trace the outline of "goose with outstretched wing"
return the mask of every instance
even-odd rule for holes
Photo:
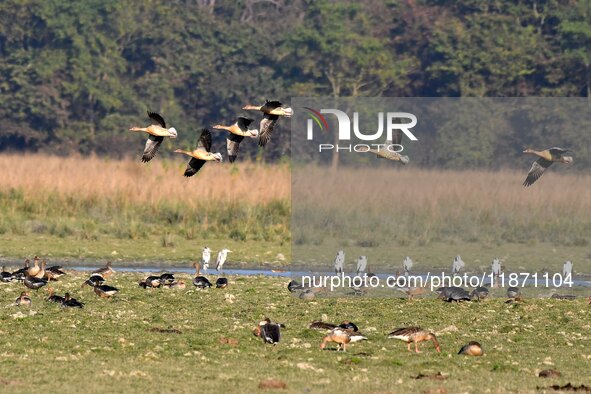
[[[207,161],[213,161],[222,162],[223,160],[221,153],[211,153],[212,137],[210,132],[207,128],[202,130],[196,149],[192,151],[186,151],[181,149],[177,149],[173,152],[184,154],[191,157],[184,173],[184,177],[191,177],[197,173]]]
[[[177,138],[177,132],[175,128],[166,128],[166,123],[163,117],[157,113],[148,111],[148,117],[154,122],[147,127],[132,127],[128,130],[136,132],[146,132],[148,136],[142,157],[142,162],[149,162],[156,154],[165,137],[173,138]]]

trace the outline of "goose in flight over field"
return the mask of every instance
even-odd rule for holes
[[[259,131],[255,129],[248,129],[248,127],[254,120],[240,115],[232,126],[214,125],[213,129],[220,129],[229,131],[226,141],[227,143],[227,150],[230,164],[235,161],[238,153],[240,144],[245,137],[255,138],[259,135]]]
[[[402,132],[397,130],[397,133],[392,135],[392,140],[387,139],[383,145],[380,145],[378,149],[369,149],[368,152],[376,154],[377,157],[386,159],[394,161],[398,161],[404,165],[409,163],[409,158],[407,155],[403,155],[398,152],[397,146],[402,146],[400,145],[402,138]]]
[[[186,151],[181,149],[177,149],[173,152],[184,154],[190,156],[191,158],[184,173],[184,177],[190,177],[196,174],[202,167],[206,161],[215,161],[222,162],[223,160],[221,153],[211,153],[212,137],[210,131],[207,129],[202,129],[202,131],[198,141],[197,148],[192,151]]]
[[[164,138],[164,137],[177,138],[177,132],[175,128],[166,128],[166,123],[162,116],[156,113],[147,111],[149,118],[155,122],[149,126],[144,128],[138,127],[132,127],[128,130],[138,132],[145,132],[149,134],[148,141],[147,139],[142,157],[142,162],[149,162],[156,154]]]
[[[565,154],[568,152],[573,152],[569,150],[557,147],[553,147],[542,151],[537,151],[527,147],[522,153],[534,155],[540,157],[532,165],[524,182],[523,181],[523,186],[528,187],[532,185],[539,178],[543,175],[544,171],[555,162],[566,164],[571,164],[573,161],[573,157]]]
[[[265,104],[261,106],[251,105],[250,104],[246,105],[241,109],[246,110],[260,110],[264,115],[260,123],[259,139],[258,144],[259,146],[263,147],[268,143],[270,139],[278,119],[281,116],[286,117],[290,117],[294,114],[292,108],[287,107],[283,107],[281,101],[272,101],[266,100]]]

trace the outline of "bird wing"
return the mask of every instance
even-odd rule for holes
[[[263,118],[260,123],[260,135],[258,143],[259,146],[264,147],[270,140],[271,136],[276,124],[278,119],[278,115],[271,115],[265,114]]]
[[[559,155],[561,155],[568,152],[570,150],[557,147],[553,147],[547,150],[554,156],[555,155],[561,156]]]
[[[275,101],[266,100],[265,104],[261,107],[261,111],[265,113],[266,113],[274,109],[278,108],[282,106],[282,104],[280,101],[274,100]]]
[[[528,173],[525,182],[524,180],[523,186],[528,187],[532,185],[536,180],[542,176],[546,168],[548,168],[554,162],[544,159],[545,158],[540,158],[533,163]]]
[[[320,321],[315,321],[310,324],[309,327],[311,329],[331,330],[337,327],[335,324],[328,323]]]
[[[263,325],[261,328],[261,333],[263,338],[265,342],[272,344],[278,343],[280,340],[280,326],[277,324],[271,323],[270,323]]]
[[[248,127],[253,121],[253,119],[241,116],[239,116],[236,122],[238,126],[242,131],[246,131]]]
[[[142,162],[149,162],[156,154],[164,138],[165,137],[149,135],[149,137],[146,142],[144,150],[142,157]]]
[[[166,128],[166,125],[164,120],[162,116],[157,113],[148,111],[148,114],[149,118],[158,123],[161,127]]]
[[[422,330],[420,327],[415,326],[413,327],[407,327],[399,328],[390,333],[389,336],[408,336],[416,333]]]
[[[197,148],[198,149],[202,149],[208,152],[212,151],[211,150],[212,140],[211,132],[207,129],[205,127],[202,131],[198,141]]]
[[[227,140],[227,149],[229,160],[231,163],[235,161],[239,150],[239,146],[240,142],[244,139],[244,136],[242,136],[236,135],[232,133],[228,133]]]
[[[188,164],[184,173],[185,178],[186,177],[190,177],[196,174],[201,168],[205,163],[205,161],[199,159],[193,158],[192,157]]]

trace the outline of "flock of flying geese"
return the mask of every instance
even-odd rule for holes
[[[270,140],[279,117],[290,117],[294,114],[292,108],[286,107],[279,101],[267,101],[262,105],[246,105],[241,109],[251,111],[259,111],[264,113],[258,130],[249,128],[254,119],[242,116],[238,116],[235,122],[229,126],[217,124],[212,129],[228,131],[226,146],[228,158],[231,163],[236,160],[241,142],[247,137],[252,138],[259,138],[258,145],[264,147]],[[174,127],[167,127],[164,118],[157,113],[148,111],[148,117],[154,122],[146,127],[132,127],[128,130],[135,132],[146,132],[148,136],[142,156],[142,162],[148,162],[153,159],[165,137],[176,138],[178,134]],[[549,167],[554,163],[572,164],[574,158],[568,154],[571,150],[558,147],[554,147],[539,151],[527,147],[523,153],[539,157],[532,165],[522,186],[528,187],[538,180]],[[223,155],[218,152],[212,152],[212,134],[207,128],[203,127],[195,149],[190,151],[176,148],[175,153],[183,154],[190,157],[184,176],[190,177],[196,174],[207,161],[223,162]],[[409,163],[409,157],[386,149],[372,149],[368,151],[380,157],[405,164]],[[385,145],[400,144],[402,136],[400,132],[392,136],[394,140],[386,141]]]
[[[258,106],[249,104],[243,107],[242,110],[259,111],[263,113],[263,117],[260,123],[260,130],[249,128],[254,120],[243,116],[238,117],[234,124],[228,126],[216,124],[213,129],[228,131],[226,142],[227,154],[230,162],[234,162],[238,154],[240,145],[245,137],[254,138],[259,137],[258,145],[264,147],[270,140],[274,129],[279,117],[290,117],[294,114],[291,108],[286,107],[279,101],[266,100],[265,104]],[[157,113],[148,111],[148,117],[154,122],[146,127],[130,127],[130,131],[147,133],[148,135],[142,157],[142,162],[149,162],[156,154],[165,137],[172,138],[177,138],[177,130],[173,127],[168,128],[163,117]],[[208,128],[202,129],[195,149],[190,151],[177,149],[173,152],[186,155],[190,157],[184,176],[191,177],[199,171],[207,161],[223,162],[223,155],[218,152],[212,152],[212,136]]]

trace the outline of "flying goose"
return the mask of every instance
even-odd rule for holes
[[[248,127],[254,120],[240,115],[232,126],[214,125],[213,129],[221,129],[229,131],[226,141],[227,143],[227,150],[230,164],[235,161],[238,153],[240,144],[245,137],[255,138],[259,135],[259,131],[255,129],[248,129]]]
[[[522,186],[529,187],[543,175],[544,171],[555,162],[567,164],[571,164],[573,161],[573,157],[564,155],[568,152],[573,152],[569,150],[557,147],[553,147],[542,151],[537,151],[527,147],[522,153],[534,155],[540,157],[532,165]]]
[[[148,111],[148,117],[155,122],[149,126],[144,128],[138,127],[133,127],[129,129],[130,131],[141,132],[145,132],[149,134],[148,139],[146,142],[142,158],[142,162],[149,162],[156,154],[164,138],[164,137],[177,138],[177,132],[175,128],[166,128],[166,124],[164,118],[160,115],[156,113]]]
[[[395,330],[388,335],[388,338],[401,340],[407,343],[408,347],[408,351],[411,352],[411,343],[414,343],[415,347],[415,352],[420,353],[418,346],[419,342],[431,340],[434,344],[437,352],[441,352],[440,346],[435,335],[431,332],[424,330],[419,327],[403,327]]]
[[[184,154],[190,156],[191,158],[184,173],[184,177],[190,177],[196,174],[207,161],[215,161],[222,162],[223,160],[221,153],[211,153],[212,138],[210,130],[203,128],[196,149],[192,151],[186,151],[181,149],[177,149],[173,152]]]
[[[394,161],[398,161],[404,165],[409,163],[409,158],[407,155],[403,155],[398,152],[394,151],[393,146],[396,145],[400,145],[402,137],[402,133],[403,132],[399,131],[392,136],[392,140],[386,139],[385,143],[376,149],[369,149],[368,152],[373,153],[379,158],[383,158]]]
[[[261,106],[251,105],[246,105],[241,109],[246,110],[260,110],[264,115],[260,123],[259,139],[258,144],[259,146],[264,147],[269,142],[275,126],[279,117],[281,116],[290,117],[294,114],[292,108],[287,107],[283,107],[281,101],[272,101],[266,100],[265,104]]]

